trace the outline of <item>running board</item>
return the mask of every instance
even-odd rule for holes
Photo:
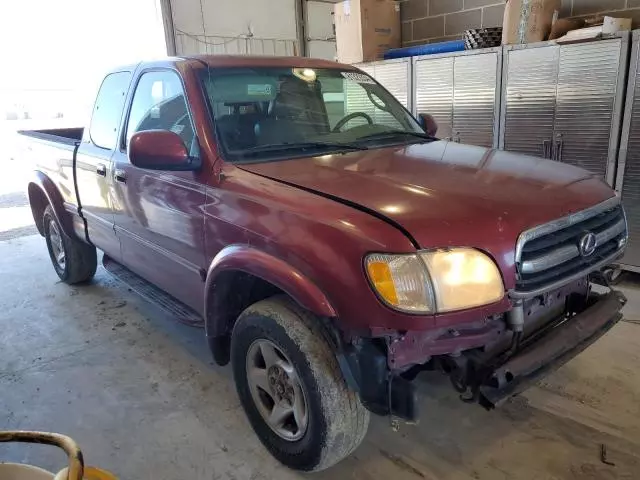
[[[125,284],[132,290],[149,302],[154,304],[176,318],[179,322],[189,326],[203,328],[204,326],[204,320],[195,311],[157,287],[106,255],[103,255],[103,266],[110,274]]]

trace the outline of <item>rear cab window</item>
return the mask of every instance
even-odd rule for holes
[[[92,142],[95,146],[105,149],[112,150],[117,146],[118,131],[128,90],[132,76],[130,72],[116,72],[106,76],[102,83],[96,99],[89,130],[89,134]]]

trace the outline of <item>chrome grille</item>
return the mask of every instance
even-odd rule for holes
[[[626,246],[627,232],[626,219],[618,198],[614,198],[589,209],[530,230],[522,234],[519,240],[516,253],[517,271],[516,291],[521,293],[538,294],[583,276],[615,260]],[[595,234],[595,249],[591,252],[581,252],[580,243],[589,233]]]

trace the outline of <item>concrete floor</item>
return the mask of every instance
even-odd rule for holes
[[[92,285],[73,288],[59,282],[50,265],[43,239],[34,234],[19,181],[0,182],[0,429],[30,429],[62,432],[75,438],[82,446],[87,462],[114,471],[121,479],[291,479],[303,477],[280,466],[260,445],[244,416],[234,389],[230,369],[213,366],[201,331],[177,323],[121,286],[101,269]],[[621,323],[595,345],[527,393],[492,413],[460,403],[445,379],[435,373],[420,377],[422,419],[419,426],[402,426],[398,434],[391,431],[385,418],[373,418],[367,439],[351,458],[330,470],[313,476],[318,479],[422,479],[439,480],[468,479],[640,479],[640,325],[631,322],[640,318],[640,289],[631,284],[625,288],[631,300],[625,311],[630,322]],[[0,445],[0,460],[33,463],[53,470],[63,465],[64,456],[44,446]],[[605,443],[612,466],[600,463],[600,445]]]

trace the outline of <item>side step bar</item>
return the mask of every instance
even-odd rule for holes
[[[179,322],[193,327],[204,328],[204,321],[200,315],[190,308],[136,274],[121,264],[112,259],[105,254],[103,257],[103,266],[110,274],[125,284],[135,292],[148,301],[154,304],[176,318]]]

